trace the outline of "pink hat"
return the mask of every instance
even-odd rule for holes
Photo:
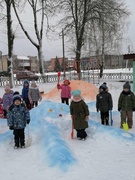
[[[66,79],[66,81],[65,79],[63,83],[65,83],[65,82],[69,85],[70,85],[70,81]]]

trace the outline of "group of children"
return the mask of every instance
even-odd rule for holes
[[[29,111],[30,109],[35,107],[38,106],[38,101],[41,101],[42,99],[40,94],[39,89],[34,81],[31,82],[31,87],[29,87],[29,82],[28,80],[24,80],[22,91],[22,95],[19,94],[19,92],[13,92],[11,89],[9,84],[6,84],[5,88],[5,92],[2,98],[1,100],[0,98],[0,105],[1,103],[3,107],[3,114],[4,118],[7,118],[8,125],[10,130],[13,130],[15,146],[13,147],[17,148],[22,147],[20,148],[25,148],[25,131],[26,124],[29,124],[30,120],[30,116]]]
[[[57,83],[57,88],[62,90],[61,91],[61,102],[64,103],[65,101],[68,106],[69,104],[69,99],[71,98],[71,94],[73,97],[70,106],[70,110],[71,118],[73,121],[73,125],[77,132],[77,137],[80,139],[85,139],[87,136],[85,130],[88,126],[88,121],[89,111],[88,107],[81,96],[81,92],[80,90],[76,90],[71,92],[70,82],[67,80],[65,80],[62,85],[58,84]],[[123,128],[123,123],[127,123],[129,128],[132,128],[133,124],[133,111],[135,111],[135,96],[133,92],[131,91],[131,87],[128,81],[123,85],[123,90],[120,94],[118,101],[118,111],[120,111],[121,117],[120,129],[121,128]],[[109,126],[109,112],[111,112],[113,108],[113,102],[111,94],[108,92],[108,88],[106,83],[104,82],[99,88],[99,92],[96,97],[96,108],[98,113],[100,110],[101,124]]]
[[[14,133],[15,148],[20,148],[18,147],[25,148],[25,135],[24,131],[26,124],[29,124],[30,118],[29,110],[34,107],[38,105],[38,101],[42,100],[39,90],[35,82],[31,82],[31,87],[29,87],[29,81],[25,79],[22,90],[22,95],[20,96],[18,92],[14,92],[10,89],[10,85],[8,83],[5,88],[5,92],[2,99],[0,103],[3,104],[4,116],[7,118],[9,129],[14,130],[13,135]],[[83,99],[81,95],[81,90],[75,90],[71,92],[71,89],[69,80],[64,80],[63,84],[57,84],[58,91],[61,88],[61,102],[69,105],[69,100],[72,94],[72,99],[70,105],[70,112],[71,118],[73,122],[73,127],[77,133],[77,138],[81,140],[85,140],[87,136],[85,129],[88,128],[89,110],[87,105]],[[123,91],[121,93],[119,97],[118,104],[118,110],[121,114],[121,123],[120,127],[122,128],[122,124],[127,121],[129,128],[132,128],[133,124],[133,111],[135,111],[135,96],[131,89],[129,82],[126,82],[123,87]],[[113,103],[111,94],[108,91],[107,83],[103,83],[99,88],[99,92],[96,97],[96,108],[98,113],[100,111],[101,120],[101,124],[105,125],[109,125],[109,113],[113,108]]]

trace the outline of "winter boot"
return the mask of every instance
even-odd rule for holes
[[[104,124],[104,120],[101,120],[101,124],[105,125]]]
[[[15,140],[15,144],[14,149],[18,149],[19,147],[19,141]]]
[[[109,124],[109,118],[106,118],[105,120],[106,122],[107,127]]]
[[[20,143],[21,148],[25,148],[25,143],[23,138],[22,140],[21,138]]]

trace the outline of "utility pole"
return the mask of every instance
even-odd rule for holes
[[[63,53],[63,65],[64,71],[63,69],[64,73],[64,80],[66,76],[65,71],[65,53],[64,40],[64,32],[62,28],[62,41]]]

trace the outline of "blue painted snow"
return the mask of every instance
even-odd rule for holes
[[[60,113],[62,116],[67,115],[70,113],[69,108],[69,106],[65,104],[52,102],[50,101],[43,101],[39,106],[35,108],[30,111],[31,119],[30,126],[32,134],[37,138],[37,142],[41,148],[39,153],[42,154],[43,161],[49,165],[47,166],[54,167],[59,167],[63,172],[67,171],[70,166],[76,163],[76,158],[75,158],[73,153],[66,142],[65,141],[60,133],[60,130],[55,123],[59,117]],[[134,141],[135,139],[135,135],[118,128],[115,128],[111,126],[104,126],[97,122],[93,121],[93,117],[96,116],[98,117],[99,113],[95,112],[90,112],[90,117],[92,117],[92,120],[89,120],[89,126],[95,128],[96,130],[95,134],[96,133],[105,133],[112,136],[113,137],[128,141]],[[2,141],[2,143],[9,139],[13,137],[12,131],[8,131],[0,135],[0,144]],[[95,102],[91,102],[88,104],[89,108],[94,108],[95,104]],[[118,116],[118,112],[113,112],[113,116]],[[53,122],[51,121],[49,122],[48,118],[52,118]]]
[[[42,147],[41,149],[46,151],[47,157],[46,155],[44,156],[45,160],[45,162],[47,158],[48,165],[51,167],[58,166],[61,170],[66,171],[68,170],[69,166],[70,166],[76,162],[76,159],[71,151],[68,146],[66,142],[64,141],[59,132],[59,129],[53,124],[46,122],[45,121],[44,132],[44,137],[41,145]]]
[[[116,138],[117,140],[118,138],[121,139],[131,141],[135,141],[135,134],[133,134],[129,132],[123,130],[123,129],[112,127],[114,126],[108,126],[102,125],[99,123],[92,120],[89,120],[89,125],[92,127],[97,127],[95,128],[97,133],[103,133],[101,134],[105,133],[110,135]]]
[[[13,139],[13,131],[9,130],[10,131],[5,132],[2,134],[0,134],[0,143],[6,143],[4,142],[9,141],[9,139]]]
[[[46,118],[59,118],[59,114],[62,114],[62,116],[69,113],[69,106],[66,105],[61,103],[56,103],[49,101],[44,101],[43,103],[36,108],[32,109],[30,113],[31,115],[31,124],[40,138],[40,139],[42,143],[40,143],[42,154],[44,161],[48,163],[48,166],[53,167],[55,166],[60,168],[63,171],[67,171],[70,166],[76,162],[76,158],[74,157],[73,153],[70,149],[67,144],[62,137],[60,133],[60,131],[56,125],[52,123],[47,121]]]

